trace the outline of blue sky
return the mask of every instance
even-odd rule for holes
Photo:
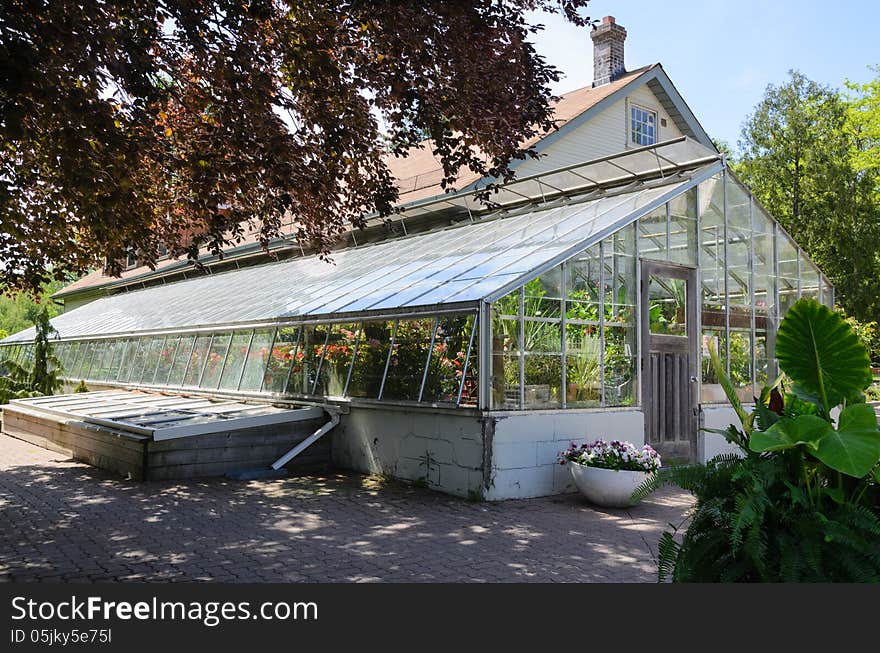
[[[743,122],[761,98],[767,85],[786,81],[788,69],[798,69],[813,80],[841,89],[845,79],[863,83],[875,75],[867,66],[880,64],[880,0],[799,1],[789,0],[591,0],[587,12],[593,19],[611,14],[627,29],[626,64],[628,70],[659,61],[711,137],[725,139],[735,148]],[[537,50],[566,75],[552,90],[559,93],[586,85],[592,82],[592,49],[588,30],[575,28],[556,16],[540,16],[547,29],[537,37]]]

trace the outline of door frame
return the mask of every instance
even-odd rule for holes
[[[689,354],[688,377],[690,381],[687,391],[689,399],[688,440],[690,447],[689,457],[693,462],[697,456],[697,437],[699,426],[700,366],[700,330],[698,309],[700,300],[700,289],[697,267],[656,260],[640,258],[640,316],[641,326],[639,338],[639,351],[641,378],[641,407],[646,416],[645,435],[645,442],[649,444],[647,419],[648,411],[654,400],[652,393],[652,375],[647,374],[649,357],[652,342],[670,345]],[[686,281],[686,313],[687,331],[686,342],[679,336],[672,336],[650,333],[650,279],[652,275],[675,279],[680,279]]]

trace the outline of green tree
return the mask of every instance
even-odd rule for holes
[[[173,253],[196,257],[201,247],[216,252],[240,239],[249,225],[256,228],[263,243],[280,236],[284,216],[295,214],[299,241],[326,253],[343,230],[362,224],[367,214],[389,215],[398,193],[386,162],[389,155],[404,155],[429,133],[430,147],[442,166],[444,187],[455,182],[459,169],[508,178],[512,160],[536,154],[520,144],[554,126],[550,87],[560,73],[534,50],[535,12],[561,13],[569,22],[585,28],[590,19],[580,13],[588,0],[500,0],[393,2],[354,0],[108,0],[93,2],[5,0],[0,15],[0,242],[4,263],[0,277],[10,288],[36,288],[49,277],[81,273],[105,263],[108,273],[121,274],[127,251],[136,250],[141,261],[155,266],[161,244]]]
[[[810,80],[793,70],[787,82],[779,86],[769,85],[764,97],[744,125],[739,143],[739,157],[733,166],[758,198],[820,266],[835,286],[838,303],[862,322],[880,319],[880,205],[877,194],[878,174],[863,165],[864,152],[876,152],[877,142],[857,135],[853,127],[855,108],[851,100],[832,89]]]
[[[54,281],[43,285],[39,293],[35,295],[27,292],[19,292],[8,294],[0,294],[0,331],[5,331],[6,335],[15,333],[34,325],[33,318],[40,307],[45,307],[50,319],[59,314],[61,308],[51,300],[51,296],[65,284],[60,281]]]
[[[33,350],[33,357],[30,367],[10,360],[0,360],[0,404],[7,403],[10,399],[49,395],[53,394],[64,386],[60,377],[63,371],[60,361],[55,357],[51,341],[56,333],[50,322],[47,305],[32,308],[29,317],[35,327],[36,332]]]

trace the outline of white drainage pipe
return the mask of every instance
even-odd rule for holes
[[[284,466],[308,447],[340,423],[340,415],[334,411],[330,411],[331,419],[310,436],[298,444],[282,456],[271,465],[272,469],[277,471]]]

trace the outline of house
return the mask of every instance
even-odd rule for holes
[[[560,128],[534,142],[541,158],[517,163],[517,177],[494,194],[491,208],[477,201],[474,194],[493,180],[464,176],[456,193],[442,193],[440,166],[427,148],[391,162],[406,210],[389,223],[377,220],[347,235],[334,252],[332,266],[284,238],[271,245],[279,260],[269,260],[256,242],[244,242],[219,259],[205,256],[206,274],[183,261],[164,260],[155,271],[133,265],[119,280],[94,272],[57,293],[68,309],[52,322],[61,335],[57,347],[69,380],[85,379],[92,388],[127,388],[292,407],[319,406],[338,417],[327,433],[333,462],[340,467],[428,482],[431,487],[457,495],[501,499],[567,492],[572,484],[556,457],[570,442],[606,438],[652,443],[666,457],[703,461],[725,449],[725,440],[700,428],[724,426],[734,419],[708,361],[714,345],[745,402],[775,373],[774,338],[779,320],[798,297],[813,297],[832,306],[834,290],[829,281],[732,172],[659,63],[630,71],[624,69],[625,30],[609,16],[593,31],[595,82],[562,97],[556,108]],[[14,355],[27,356],[30,329],[1,342]]]

